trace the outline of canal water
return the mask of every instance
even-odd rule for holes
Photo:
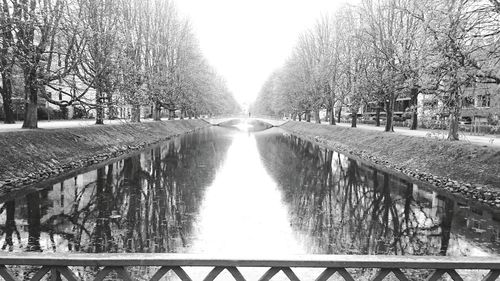
[[[227,254],[258,256],[296,254],[372,254],[481,256],[498,255],[500,251],[500,216],[481,207],[417,184],[394,174],[379,170],[367,163],[352,159],[289,134],[277,128],[255,131],[242,124],[228,128],[213,127],[169,140],[162,144],[54,184],[38,186],[38,190],[14,199],[0,199],[0,251],[86,252],[90,253],[141,252]]]

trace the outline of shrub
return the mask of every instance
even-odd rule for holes
[[[72,119],[82,119],[89,118],[88,113],[84,108],[79,106],[75,106],[74,108],[73,115]]]
[[[38,120],[48,120],[50,115],[51,118],[52,116],[52,109],[49,107],[38,107],[37,110],[37,114]]]

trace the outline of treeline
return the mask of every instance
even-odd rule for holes
[[[140,121],[141,107],[152,107],[152,117],[156,120],[160,119],[161,110],[167,110],[172,118],[175,111],[180,111],[182,116],[196,117],[202,114],[213,114],[230,113],[238,110],[238,105],[226,86],[225,82],[207,62],[201,52],[188,20],[182,18],[177,14],[175,4],[168,0],[11,0],[0,2],[0,70],[2,77],[1,90],[6,123],[14,123],[12,104],[14,82],[20,81],[24,85],[25,111],[23,128],[36,128],[39,97],[61,107],[76,106],[95,110],[96,124],[102,124],[106,114],[110,118],[116,117],[118,105],[131,106],[131,120]],[[58,98],[53,98],[52,93],[58,93]]]
[[[293,52],[283,66],[269,77],[255,103],[253,110],[257,113],[277,115],[290,115],[294,118],[310,120],[312,113],[319,122],[319,110],[326,110],[330,125],[340,120],[342,110],[352,112],[352,127],[356,126],[358,111],[364,106],[371,105],[377,110],[376,121],[380,121],[380,110],[385,111],[387,119],[385,131],[393,131],[394,107],[398,97],[410,98],[409,114],[411,118],[411,129],[417,129],[417,97],[419,93],[430,94],[443,105],[443,115],[448,115],[449,125],[448,139],[458,140],[458,127],[462,104],[468,93],[466,89],[474,88],[481,84],[500,84],[499,64],[500,54],[500,0],[361,0],[359,5],[346,5],[339,9],[331,16],[324,16],[310,29],[300,35]]]

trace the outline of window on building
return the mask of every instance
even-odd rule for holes
[[[477,98],[477,106],[480,107],[490,107],[490,95],[488,94],[484,95],[478,95]]]
[[[438,103],[438,101],[434,99],[428,99],[430,100],[425,100],[423,101],[423,105],[425,108],[429,108],[433,109],[433,108],[437,107]]]
[[[466,96],[468,97],[464,97],[462,101],[462,106],[465,108],[469,108],[474,106],[474,98],[470,96]]]

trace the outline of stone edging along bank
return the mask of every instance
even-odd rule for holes
[[[500,208],[500,149],[475,145],[464,142],[452,142],[430,138],[414,137],[368,130],[291,121],[279,126],[292,134],[311,140],[342,153],[368,160],[376,164],[402,173],[408,176],[455,194],[487,204],[493,207]]]
[[[24,186],[69,173],[73,170],[91,166],[128,153],[195,130],[210,126],[205,120],[177,120],[171,121],[136,123],[127,123],[116,125],[92,126],[86,127],[20,131],[0,133],[0,194],[11,191],[17,187]]]

